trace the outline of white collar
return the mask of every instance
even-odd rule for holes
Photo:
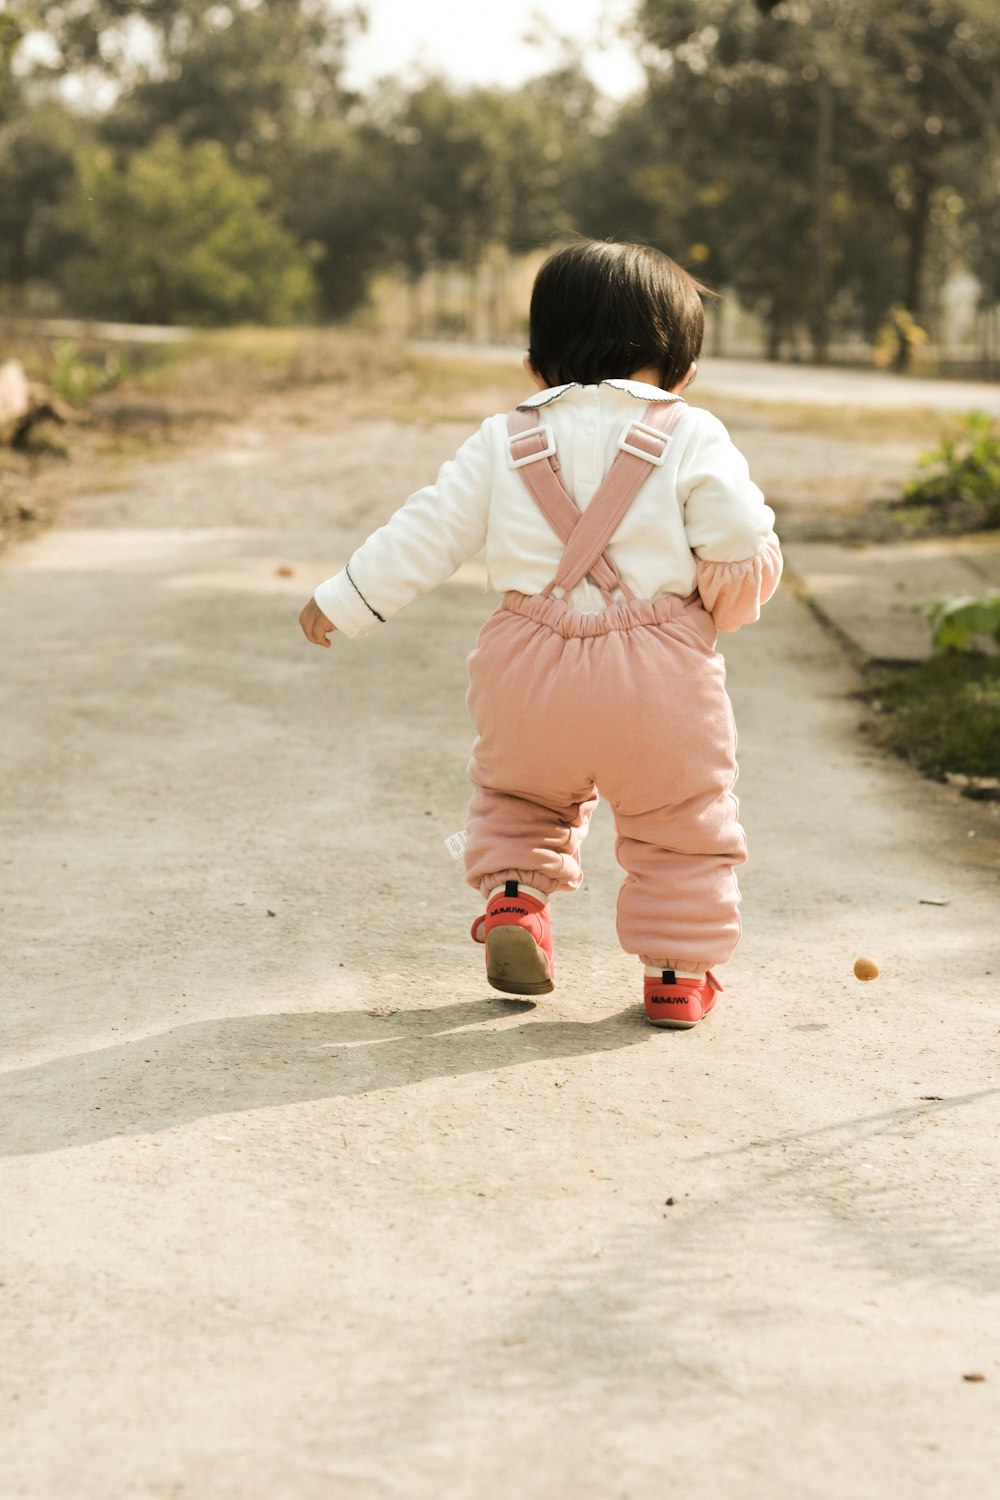
[[[611,379],[600,382],[600,386],[608,386],[645,403],[654,402],[683,401],[682,397],[646,383],[629,379]],[[544,390],[518,404],[519,410],[540,408],[552,403],[574,389],[598,389],[598,386],[586,387],[577,382],[571,382]]]

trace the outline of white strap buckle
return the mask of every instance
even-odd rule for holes
[[[541,424],[512,435],[508,434],[508,464],[514,470],[531,463],[545,459],[555,454],[556,449],[553,431],[547,424]],[[513,443],[541,435],[545,440],[545,447],[537,452],[531,452],[519,458],[514,458]]]
[[[632,421],[627,424],[623,430],[618,443],[619,449],[645,460],[656,467],[664,464],[670,436],[658,428],[640,421]],[[653,454],[629,441],[630,435],[636,432],[655,438],[662,446],[658,455]]]

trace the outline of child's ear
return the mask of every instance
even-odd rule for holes
[[[694,360],[686,373],[679,382],[675,383],[671,388],[672,393],[678,394],[686,388],[694,379],[698,369],[698,361]]]

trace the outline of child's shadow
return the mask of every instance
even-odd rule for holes
[[[595,1022],[539,1021],[501,1029],[455,1030],[535,1009],[531,1002],[485,1000],[381,1015],[358,1011],[269,1014],[193,1022],[158,1034],[0,1074],[0,1156],[47,1152],[116,1137],[153,1133],[210,1116],[403,1087],[432,1078],[495,1070],[531,1062],[610,1051],[649,1039],[635,1007]]]

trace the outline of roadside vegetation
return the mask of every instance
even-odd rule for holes
[[[903,497],[892,507],[902,525],[909,525],[917,534],[950,535],[1000,528],[1000,423],[979,412],[970,412],[964,418],[957,435],[945,437],[939,446],[923,454],[918,461],[920,476],[906,486]]]
[[[868,729],[876,743],[900,755],[929,776],[969,779],[966,794],[1000,801],[1000,590],[989,590],[980,595],[948,596],[917,607],[927,616],[932,631],[934,654],[927,660],[897,672],[873,671],[864,695],[874,713]]]
[[[948,653],[893,673],[881,671],[871,674],[864,696],[873,712],[867,728],[874,743],[901,756],[920,771],[936,778],[954,777],[971,778],[971,793],[1000,797],[995,789],[1000,779],[1000,656],[968,653]]]
[[[794,534],[802,540],[865,544],[955,537],[1000,529],[1000,421],[976,411],[955,415],[913,407],[909,411],[887,412],[877,409],[856,414],[836,408],[826,418],[813,408],[801,409],[809,430],[872,442],[923,439],[937,440],[916,455],[913,477],[896,496],[865,500],[848,507],[814,508],[793,517]],[[782,427],[792,427],[795,418],[786,413],[779,419]]]
[[[974,778],[968,794],[1000,798],[1000,591],[989,590],[979,595],[957,595],[928,600],[917,609],[928,617],[934,651],[930,659],[901,671],[872,673],[865,695],[874,713],[868,729],[876,743],[901,755],[929,775]],[[974,411],[965,417],[959,430],[918,459],[919,476],[908,484],[900,500],[887,506],[907,536],[955,536],[1000,529],[1000,424]]]

